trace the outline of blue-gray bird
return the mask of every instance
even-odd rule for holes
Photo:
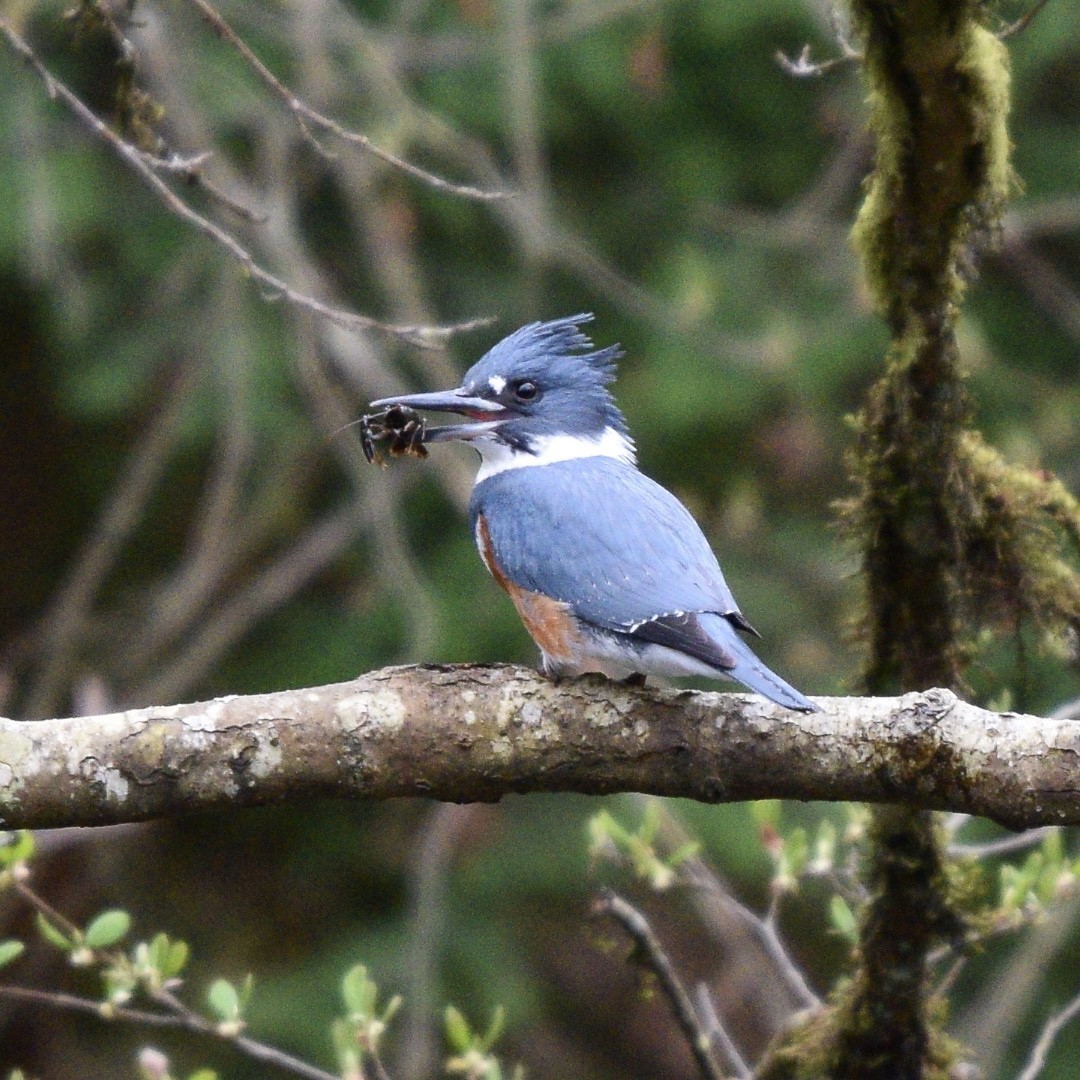
[[[475,537],[486,568],[509,595],[542,653],[544,671],[555,677],[598,670],[611,677],[693,675],[734,680],[793,710],[816,711],[818,707],[764,665],[747,646],[739,632],[757,634],[736,604],[708,542],[690,513],[672,494],[637,470],[634,443],[608,388],[622,352],[618,345],[595,351],[580,326],[593,320],[589,313],[526,325],[497,344],[467,372],[459,389],[394,397],[372,402],[374,407],[397,406],[462,414],[472,421],[429,430],[426,442],[457,440],[472,443],[482,458],[468,510]]]

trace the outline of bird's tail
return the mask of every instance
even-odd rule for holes
[[[808,712],[821,711],[819,707],[773,672],[754,654],[731,623],[724,617],[712,614],[700,614],[698,618],[703,628],[724,650],[735,658],[734,666],[722,670],[724,677],[735,680],[775,702],[793,710]]]

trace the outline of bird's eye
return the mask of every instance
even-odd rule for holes
[[[540,390],[538,385],[534,381],[528,380],[524,380],[514,384],[512,389],[516,399],[523,402],[529,402],[534,400],[538,397]]]

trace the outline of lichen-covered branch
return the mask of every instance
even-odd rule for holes
[[[555,685],[529,670],[515,667],[427,666],[383,669],[343,684],[78,718],[22,722],[0,719],[0,827],[103,825],[219,808],[323,797],[382,799],[410,795],[459,802],[497,799],[510,792],[571,791],[594,794],[637,791],[720,802],[769,797],[890,802],[985,815],[1011,827],[1080,823],[1080,722],[986,712],[940,689],[893,698],[821,698],[822,714],[798,715],[754,696],[629,688],[594,676]]]

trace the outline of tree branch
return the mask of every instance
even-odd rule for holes
[[[573,791],[595,794],[634,790],[715,803],[760,798],[889,802],[978,814],[1013,828],[1080,823],[1080,722],[991,712],[963,703],[949,691],[935,690],[892,698],[822,698],[823,714],[800,715],[749,695],[634,689],[593,676],[556,685],[531,671],[517,667],[416,666],[380,669],[349,683],[79,718],[23,722],[0,720],[0,825],[6,828],[102,825],[226,807],[322,797],[382,799],[410,795],[459,802],[496,800],[508,792]]]

